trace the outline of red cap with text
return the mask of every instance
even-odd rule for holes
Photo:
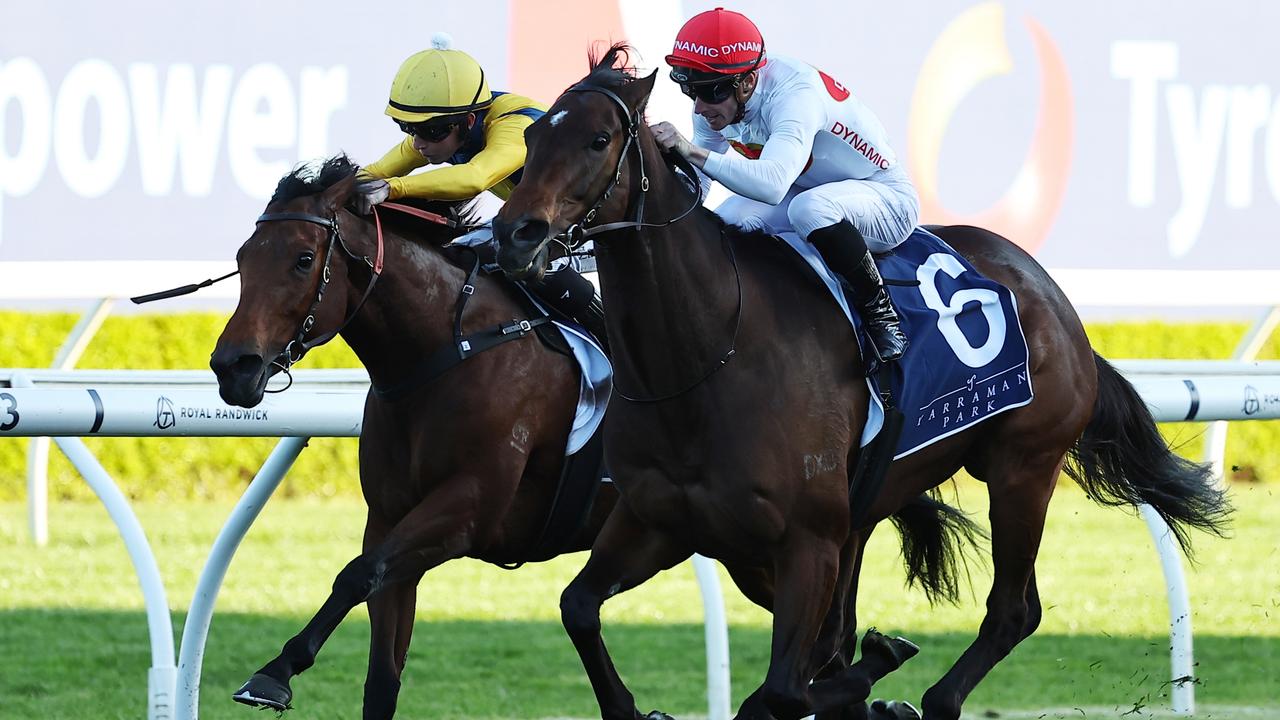
[[[682,66],[713,73],[731,75],[749,72],[766,63],[763,38],[755,24],[743,14],[721,8],[697,14],[686,22],[677,35],[672,53],[666,56],[666,62],[673,66]]]

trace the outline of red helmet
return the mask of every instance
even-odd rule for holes
[[[752,21],[740,13],[718,8],[697,14],[686,22],[677,35],[672,53],[666,56],[666,62],[674,67],[684,67],[720,75],[736,75],[749,72],[766,64],[764,42],[760,31]]]

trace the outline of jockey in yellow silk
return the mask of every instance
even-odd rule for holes
[[[369,206],[385,200],[409,197],[438,200],[468,200],[487,190],[505,200],[518,181],[527,155],[523,135],[525,128],[544,113],[545,106],[521,95],[491,91],[483,69],[472,57],[461,51],[436,47],[411,56],[401,66],[393,81],[385,114],[391,117],[405,134],[405,138],[378,161],[364,168],[365,174],[383,182],[367,183],[362,192],[363,204],[357,208],[366,214]],[[412,175],[408,173],[429,164],[445,166]],[[437,39],[436,44],[447,46],[447,41]]]
[[[527,154],[523,130],[545,113],[546,105],[516,94],[491,91],[484,69],[467,53],[449,48],[449,36],[437,33],[431,49],[416,53],[403,62],[392,83],[385,114],[391,117],[406,137],[376,162],[364,167],[353,205],[358,213],[369,214],[374,206],[385,201],[406,198],[437,200],[468,200],[488,191],[505,201],[520,179]],[[525,283],[540,300],[577,321],[604,343],[603,308],[592,284],[566,263],[540,280]],[[492,240],[491,231],[487,227],[468,236],[466,244],[481,244]],[[416,174],[412,172],[427,165],[441,165]]]

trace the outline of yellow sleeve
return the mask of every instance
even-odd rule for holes
[[[389,178],[392,198],[409,197],[446,200],[472,199],[483,192],[491,189],[523,166],[526,158],[526,149],[523,131],[533,120],[522,115],[508,115],[491,120],[485,127],[485,148],[464,164],[442,167],[413,175]]]
[[[404,139],[385,154],[380,160],[363,168],[363,174],[380,179],[387,179],[393,187],[392,197],[397,197],[394,193],[394,184],[391,180],[408,174],[413,170],[428,164],[426,159],[413,147],[413,137],[406,135]]]

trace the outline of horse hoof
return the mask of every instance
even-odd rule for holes
[[[653,710],[645,716],[645,720],[675,720],[672,717],[658,710]]]
[[[870,704],[868,716],[869,720],[921,720],[921,714],[913,705],[905,701],[888,701],[877,699]]]
[[[894,670],[919,653],[919,647],[913,643],[901,637],[890,638],[873,629],[869,629],[864,636],[861,646],[863,657],[878,656],[888,661]]]
[[[288,685],[262,673],[257,673],[231,696],[236,702],[255,707],[265,707],[280,712],[291,709],[290,703],[292,694]]]

